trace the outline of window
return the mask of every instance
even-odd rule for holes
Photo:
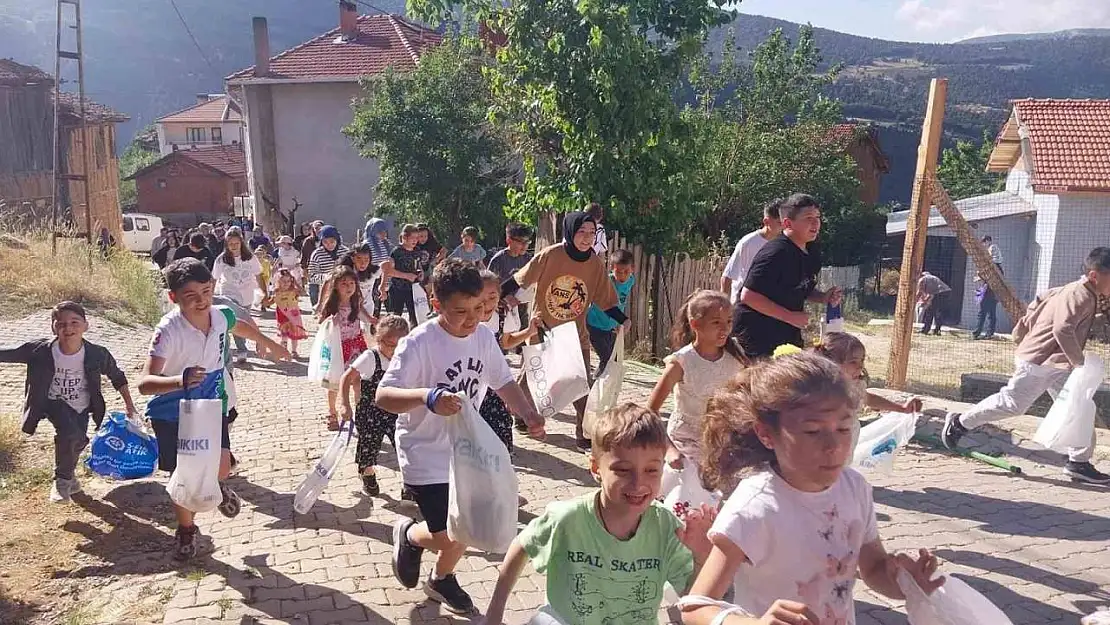
[[[218,127],[214,127],[210,129],[211,135],[211,139],[212,143],[222,144],[222,128]]]
[[[205,133],[203,128],[190,127],[186,129],[187,139],[187,143],[203,143],[205,140]]]
[[[167,188],[167,180],[160,177],[157,181],[157,186],[159,189],[163,189]]]
[[[132,218],[124,215],[123,220],[123,224],[122,228],[124,232],[129,232],[133,230],[133,225]]]
[[[135,226],[135,230],[139,232],[150,232],[150,227],[148,219],[144,218],[134,218]]]

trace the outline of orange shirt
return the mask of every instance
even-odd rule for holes
[[[515,275],[515,279],[522,289],[536,284],[536,295],[533,309],[540,313],[546,326],[552,328],[569,321],[576,322],[582,349],[587,350],[590,346],[586,324],[586,313],[592,303],[604,311],[618,305],[618,298],[602,260],[594,254],[584,262],[573,261],[567,254],[563,246],[559,243],[543,249]]]

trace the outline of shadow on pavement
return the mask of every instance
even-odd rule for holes
[[[579,454],[583,464],[579,466],[552,455],[533,450],[518,447],[515,453],[514,466],[518,474],[530,474],[553,480],[568,482],[591,487],[596,485],[593,476],[586,467],[586,455]],[[563,449],[575,450],[575,442],[572,438],[561,434],[550,434],[545,442]]]
[[[1110,519],[1080,511],[1071,510],[1036,501],[1014,501],[932,487],[925,488],[923,492],[894,490],[883,487],[874,487],[874,502],[896,508],[922,512],[979,522],[981,530],[999,534],[1082,541],[1102,541],[1110,532]]]

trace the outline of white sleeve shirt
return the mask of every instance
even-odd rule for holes
[[[729,259],[721,277],[727,277],[732,281],[731,300],[734,305],[738,303],[740,293],[747,275],[757,254],[768,241],[762,236],[761,231],[757,230],[750,233],[741,238]]]

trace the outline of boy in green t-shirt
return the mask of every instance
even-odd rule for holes
[[[668,582],[681,594],[687,590],[711,549],[707,533],[717,513],[706,507],[685,513],[685,524],[655,499],[659,494],[667,444],[665,425],[655,412],[627,403],[602,415],[595,426],[590,470],[601,485],[599,490],[574,499],[550,504],[543,515],[533,520],[512,544],[501,566],[499,578],[486,614],[485,625],[501,625],[507,601],[528,559],[546,579],[547,602],[563,623],[570,625],[654,622],[662,601],[664,582]]]

